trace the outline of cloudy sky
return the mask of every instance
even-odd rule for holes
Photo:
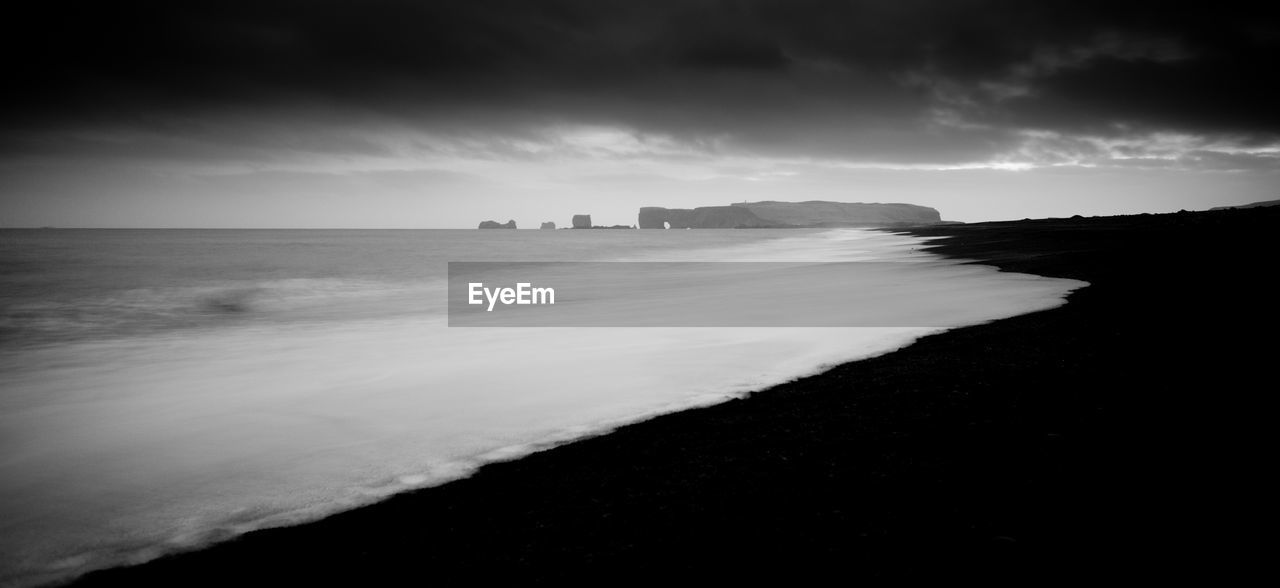
[[[938,208],[948,220],[970,220],[1173,211],[1280,198],[1280,17],[1230,0],[1184,8],[1170,2],[1012,1],[607,1],[222,0],[181,2],[44,3],[32,13],[10,20],[0,43],[8,56],[0,117],[0,226],[209,227],[474,227],[481,219],[516,220],[524,228],[589,212],[597,224],[633,224],[639,206],[689,207],[762,199],[916,203]]]

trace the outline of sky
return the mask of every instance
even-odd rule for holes
[[[524,229],[549,220],[566,227],[573,214],[592,214],[595,224],[634,224],[640,206],[692,207],[762,200],[914,203],[939,209],[944,219],[966,221],[1192,210],[1280,198],[1280,9],[1253,2],[1180,3],[1135,1],[868,0],[864,1],[367,0],[43,3],[9,19],[0,43],[8,59],[0,111],[0,226],[122,227],[471,228],[483,220],[515,220]]]

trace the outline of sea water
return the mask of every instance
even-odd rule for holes
[[[556,231],[498,230],[0,230],[0,583],[23,585],[72,577],[92,569],[135,562],[225,539],[256,528],[301,522],[371,502],[399,491],[455,480],[487,462],[510,458],[660,413],[722,401],[838,363],[894,350],[947,325],[975,323],[1057,306],[1082,282],[1008,273],[924,253],[921,239],[873,230]],[[913,274],[912,281],[881,272],[831,291],[826,304],[788,304],[786,289],[763,273],[752,280],[798,318],[815,311],[834,321],[841,308],[938,318],[879,327],[565,327],[449,328],[446,314],[447,264],[452,261],[698,261],[883,262]],[[592,311],[607,314],[665,302],[638,294],[626,300],[593,302]]]

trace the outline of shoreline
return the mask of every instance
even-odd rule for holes
[[[1255,399],[1241,395],[1251,377],[1264,377],[1266,349],[1249,349],[1236,331],[1241,320],[1265,329],[1276,322],[1256,274],[1269,261],[1266,233],[1280,217],[1273,211],[1256,209],[1093,219],[1055,219],[891,230],[926,237],[950,237],[929,243],[928,251],[1024,273],[1090,281],[1057,308],[927,336],[906,347],[716,405],[667,414],[513,461],[486,465],[472,476],[301,525],[256,531],[228,542],[130,567],[90,572],[77,585],[170,583],[192,578],[213,582],[467,580],[505,576],[527,581],[585,580],[597,573],[624,571],[629,577],[758,578],[762,574],[794,578],[831,569],[859,578],[989,578],[1052,579],[1109,573],[1185,576],[1182,555],[1208,555],[1236,536],[1214,516],[1250,506],[1237,493],[1263,490],[1226,466],[1261,458],[1259,446],[1237,437],[1265,430],[1237,427],[1259,410],[1221,423],[1204,389],[1222,387],[1234,412]]]

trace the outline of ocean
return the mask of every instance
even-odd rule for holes
[[[304,522],[404,491],[460,478],[487,462],[509,459],[651,416],[733,398],[843,362],[890,351],[950,326],[982,322],[1058,306],[1082,282],[1003,272],[925,253],[918,238],[860,229],[639,231],[635,230],[59,230],[0,230],[0,583],[28,586],[209,544],[258,528]],[[446,303],[448,262],[564,262],[873,262],[886,270],[850,277],[799,304],[792,285],[765,271],[745,277],[798,324],[859,324],[839,319],[842,311],[928,319],[899,321],[902,326],[600,327],[582,326],[450,327]],[[663,290],[590,301],[590,312],[613,317],[703,294],[666,279]],[[737,297],[716,295],[732,313]]]

